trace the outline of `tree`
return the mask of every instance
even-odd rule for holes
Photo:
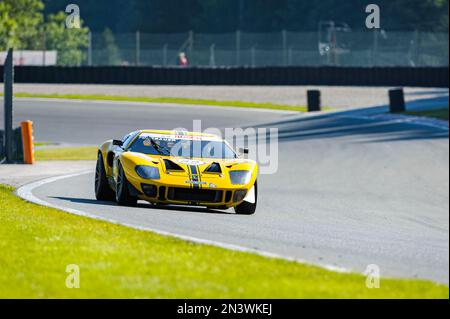
[[[353,30],[365,30],[365,7],[372,2],[367,0],[307,0],[195,0],[130,0],[125,2],[120,0],[77,0],[77,4],[82,8],[82,15],[87,24],[96,32],[101,32],[106,26],[114,32],[133,32],[137,30],[143,32],[160,33],[185,32],[189,30],[206,33],[233,32],[237,29],[252,32],[271,32],[285,29],[291,31],[316,31],[320,20],[331,20],[348,23]],[[448,6],[449,0],[378,0],[374,2],[381,7],[382,28],[389,30],[405,30],[437,31],[448,32]],[[46,4],[46,13],[51,13],[59,11],[67,4],[67,0],[43,0]]]
[[[17,36],[18,28],[17,23],[10,15],[10,5],[4,2],[0,2],[0,51],[4,51],[10,48],[18,47],[19,41]]]
[[[100,40],[97,45],[100,52],[97,56],[99,64],[110,65],[116,65],[121,63],[119,51],[117,46],[115,40],[114,36],[112,32],[109,28],[105,28],[101,35]]]
[[[0,3],[0,49],[4,50],[10,47],[18,49],[27,48],[36,48],[39,42],[39,27],[43,21],[43,16],[42,11],[44,6],[41,0],[2,0]]]
[[[86,58],[85,50],[88,46],[88,37],[89,29],[83,26],[83,21],[81,21],[81,28],[66,28],[65,24],[66,16],[65,12],[58,12],[60,13],[48,15],[48,20],[44,27],[46,50],[58,50],[57,64],[62,65],[80,65]]]

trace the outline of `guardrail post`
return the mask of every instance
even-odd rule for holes
[[[5,152],[6,162],[10,163],[14,161],[13,154],[13,79],[14,75],[13,66],[13,49],[9,49],[7,55],[4,65],[4,118],[5,140]]]
[[[138,31],[136,31],[136,53],[136,58],[135,56],[136,61],[136,65],[139,66],[140,64],[140,32]]]
[[[308,112],[312,112],[321,111],[321,94],[319,90],[308,90],[307,93],[307,104]]]
[[[398,89],[393,89],[389,90],[389,94],[390,112],[393,113],[398,113],[405,112],[406,108],[405,107],[404,95],[403,90],[402,88],[396,88]]]
[[[236,32],[236,66],[240,66],[240,60],[241,42],[241,32],[242,31],[238,30]]]
[[[92,32],[89,32],[88,35],[88,66],[92,66]]]

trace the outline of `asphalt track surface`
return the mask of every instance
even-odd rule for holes
[[[86,144],[96,144],[107,138],[118,137],[137,128],[192,128],[192,119],[201,119],[205,125],[221,127],[267,123],[261,126],[278,127],[280,132],[279,167],[276,174],[259,176],[259,199],[257,213],[252,216],[237,216],[231,211],[210,211],[200,208],[170,207],[155,207],[143,202],[133,208],[119,207],[107,202],[98,202],[94,198],[92,173],[60,180],[36,188],[32,193],[38,198],[57,205],[79,210],[132,225],[262,250],[321,264],[333,265],[361,272],[370,264],[379,265],[382,276],[421,278],[447,283],[449,279],[449,150],[448,129],[427,125],[418,125],[378,115],[379,110],[361,112],[357,111],[309,117],[283,113],[249,111],[208,107],[166,106],[153,107],[123,103],[56,102],[16,102],[17,121],[27,118],[35,121],[36,137],[41,140]]]

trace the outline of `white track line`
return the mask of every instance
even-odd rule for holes
[[[48,178],[27,184],[18,188],[15,192],[19,197],[27,201],[44,206],[64,211],[76,215],[86,217],[132,228],[144,231],[149,231],[160,235],[173,237],[194,243],[214,246],[230,250],[251,253],[266,257],[286,260],[320,267],[332,271],[343,273],[353,272],[349,269],[332,265],[311,263],[305,260],[287,256],[280,255],[275,253],[267,252],[256,249],[204,239],[194,237],[160,230],[153,228],[134,225],[122,222],[83,211],[54,204],[38,198],[33,194],[33,190],[44,185],[63,179],[79,176],[91,173],[93,171],[84,171],[77,173],[53,177]]]

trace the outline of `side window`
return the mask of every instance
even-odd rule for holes
[[[136,131],[134,132],[133,132],[127,135],[122,139],[123,143],[123,148],[126,149],[129,145],[129,144],[139,132],[140,131]]]

